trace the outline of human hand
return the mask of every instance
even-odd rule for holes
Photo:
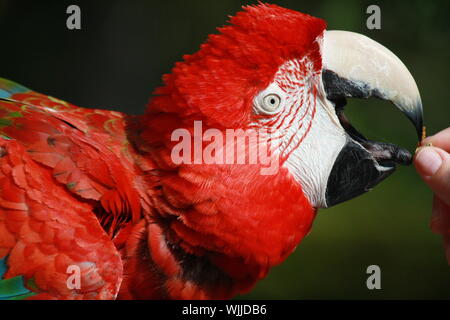
[[[434,193],[433,205],[432,210],[431,227],[434,232],[442,235],[444,239],[444,244],[447,260],[450,265],[450,127],[434,135],[426,138],[422,142],[421,147],[417,149],[414,161],[415,166],[418,173]]]

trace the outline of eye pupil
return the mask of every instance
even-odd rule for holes
[[[271,94],[268,94],[263,97],[262,98],[257,105],[263,113],[268,114],[274,114],[278,112],[282,103],[280,96],[274,93],[269,93]]]

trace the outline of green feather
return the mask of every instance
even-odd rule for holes
[[[2,118],[0,118],[0,127],[10,126],[12,123],[12,121],[8,119]]]
[[[37,293],[31,291],[24,286],[24,280],[23,276],[17,276],[12,278],[6,279],[2,279],[7,269],[6,257],[0,260],[0,300],[20,300],[25,299],[32,296]],[[33,288],[37,288],[33,278],[28,281],[29,287]]]
[[[21,112],[17,111],[16,112],[12,112],[6,115],[7,118],[16,118],[23,117],[23,114]]]
[[[2,299],[5,300],[23,300],[29,297],[36,295],[36,293],[32,292],[31,292],[17,296],[11,297],[7,299]],[[1,297],[0,300],[2,300]]]
[[[17,276],[17,277],[1,280],[0,281],[0,300],[4,300],[17,299],[17,298],[22,299],[25,297],[35,294],[29,290],[24,286],[23,276]]]

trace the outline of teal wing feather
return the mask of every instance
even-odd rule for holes
[[[14,94],[19,93],[23,93],[31,91],[31,90],[21,85],[6,79],[0,78],[0,99],[4,99],[6,100],[12,96]]]
[[[0,260],[0,300],[20,300],[25,299],[32,296],[37,294],[28,289],[24,285],[24,278],[21,276],[19,276],[7,279],[3,279],[5,272],[6,274],[7,268],[6,257],[1,259]]]

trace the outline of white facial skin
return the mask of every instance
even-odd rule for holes
[[[262,116],[254,125],[268,129],[274,133],[272,138],[282,166],[287,168],[301,185],[306,196],[313,207],[326,207],[326,189],[329,176],[336,159],[346,142],[348,136],[338,120],[333,104],[327,99],[322,82],[321,70],[314,70],[313,62],[305,58],[287,61],[279,68],[271,84],[254,98],[254,112]],[[317,40],[321,49],[323,68],[332,71],[342,78],[357,83],[363,83],[380,97],[391,101],[402,111],[410,116],[412,120],[421,119],[422,107],[419,91],[413,78],[402,62],[388,49],[363,35],[344,31],[326,31]],[[377,165],[378,172],[390,169]]]
[[[312,63],[306,58],[299,60],[291,60],[282,65],[276,74],[272,83],[265,89],[258,94],[254,101],[254,111],[263,117],[259,120],[259,126],[270,127],[272,133],[273,144],[277,146],[277,152],[280,158],[280,163],[291,172],[295,180],[301,184],[305,195],[313,207],[326,207],[326,190],[328,178],[336,158],[346,142],[346,133],[340,124],[335,112],[334,107],[326,98],[321,79],[321,73],[314,70]]]

